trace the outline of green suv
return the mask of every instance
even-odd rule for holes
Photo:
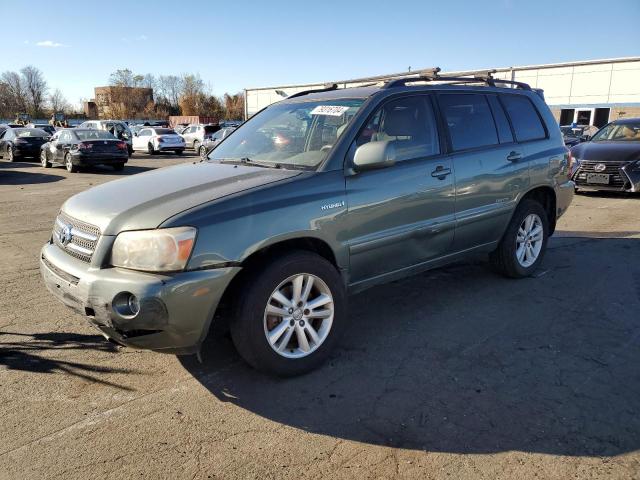
[[[514,88],[499,87],[491,77],[479,79],[432,77],[395,79],[382,85],[298,93],[261,111],[224,139],[202,162],[160,169],[100,185],[67,199],[55,221],[52,236],[41,252],[41,271],[47,288],[60,300],[84,316],[109,339],[124,345],[180,354],[199,352],[214,320],[228,319],[233,340],[243,359],[256,368],[279,375],[296,375],[314,368],[326,358],[348,322],[347,294],[452,262],[470,253],[486,252],[496,270],[514,279],[531,275],[540,264],[557,221],[570,205],[574,193],[568,154],[559,129],[541,95],[524,84],[499,81]]]

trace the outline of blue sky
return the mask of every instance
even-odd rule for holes
[[[2,5],[4,46],[0,70],[17,70],[30,63],[43,71],[51,88],[60,88],[72,104],[93,96],[93,87],[108,83],[109,73],[120,68],[129,68],[138,73],[171,74],[198,73],[215,94],[238,91],[246,87],[337,80],[436,66],[449,70],[469,69],[640,55],[640,0],[590,1],[505,0],[485,1],[349,1],[296,2],[283,0],[219,2],[191,0],[81,1],[57,2],[33,0],[8,2]]]

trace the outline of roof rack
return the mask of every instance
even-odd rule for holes
[[[337,83],[334,83],[330,84],[325,84],[324,88],[320,89],[314,89],[302,91],[291,95],[285,98],[289,99],[309,94],[313,93],[330,91],[338,89],[338,85]]]
[[[455,76],[439,76],[440,68],[436,68],[428,70],[423,70],[418,72],[418,76],[412,77],[407,77],[391,80],[385,83],[383,88],[387,89],[405,85],[409,83],[418,82],[429,82],[434,81],[451,82],[455,84],[464,83],[484,83],[489,86],[495,87],[496,83],[512,85],[523,90],[531,90],[531,88],[527,83],[510,80],[497,79],[492,76],[497,70],[478,71],[473,73],[473,77]]]

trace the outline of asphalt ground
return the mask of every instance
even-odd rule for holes
[[[38,253],[49,236],[58,207],[72,194],[113,179],[198,158],[136,154],[121,174],[106,168],[71,174],[60,168],[44,170],[36,163],[0,163],[0,479],[66,478],[256,478],[421,478],[493,479],[534,478],[640,479],[640,196],[592,194],[577,196],[552,239],[541,269],[531,279],[509,280],[493,274],[481,257],[366,291],[351,298],[348,330],[327,365],[303,377],[285,380],[270,378],[252,370],[238,357],[228,336],[221,333],[206,342],[202,365],[193,357],[178,357],[114,346],[103,339],[86,321],[57,302],[44,288],[38,271]]]

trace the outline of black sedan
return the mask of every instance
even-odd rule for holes
[[[76,172],[79,167],[98,165],[110,165],[117,171],[121,171],[128,160],[128,147],[126,142],[118,139],[107,131],[90,129],[63,129],[56,132],[49,142],[41,146],[40,157],[41,163],[44,168],[50,167],[54,164],[64,165],[69,172]]]
[[[41,146],[49,140],[50,136],[48,133],[40,129],[32,128],[8,128],[0,134],[0,156],[10,162],[28,157],[35,158],[39,157]]]
[[[640,118],[634,119],[621,119],[610,123],[602,128],[592,137],[590,141],[578,144],[571,149],[571,153],[576,165],[572,178],[579,190],[603,190],[627,192],[640,192]]]

